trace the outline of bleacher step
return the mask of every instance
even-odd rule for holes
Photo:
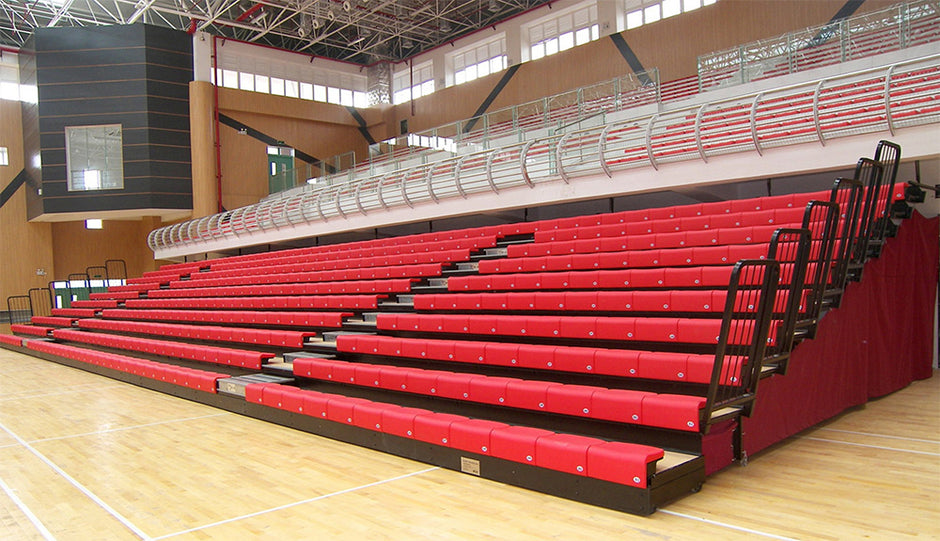
[[[350,332],[370,333],[376,330],[376,321],[369,321],[359,318],[352,318],[344,321],[343,324],[343,329]]]
[[[292,364],[298,359],[308,359],[312,358],[319,359],[336,359],[335,355],[329,354],[314,353],[305,351],[301,351],[297,352],[284,353],[284,362]]]
[[[741,417],[742,407],[738,406],[732,406],[720,409],[713,412],[711,418],[711,423],[714,424],[729,419]]]
[[[247,375],[220,379],[218,383],[218,392],[222,394],[244,398],[245,396],[245,387],[250,384],[261,383],[265,383],[288,384],[294,381],[294,377],[286,377],[267,374],[251,374]]]
[[[288,377],[293,377],[293,362],[278,362],[276,363],[267,363],[262,367],[263,373],[277,376]]]
[[[499,247],[511,245],[516,244],[525,244],[534,242],[534,235],[530,233],[528,234],[508,235],[498,240],[497,245]]]
[[[394,300],[387,300],[379,303],[378,307],[383,310],[397,311],[400,310],[413,310],[414,304],[414,299],[415,295],[411,294],[399,294],[392,299]]]
[[[419,294],[422,293],[435,293],[447,291],[447,278],[428,278],[427,284],[418,284],[411,286],[411,292]]]
[[[381,302],[378,306],[384,310],[391,311],[408,311],[412,310],[414,306],[412,302],[400,302],[391,301],[387,302]]]

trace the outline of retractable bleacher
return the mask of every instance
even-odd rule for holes
[[[305,248],[169,265],[27,325],[14,325],[4,345],[153,388],[328,436],[473,474],[624,511],[646,515],[674,498],[698,490],[707,475],[729,463],[707,450],[722,445],[740,450],[740,419],[751,414],[761,378],[785,375],[790,352],[800,340],[812,338],[824,311],[837,306],[847,280],[860,279],[864,258],[876,255],[888,231],[888,206],[904,192],[894,184],[900,152],[881,144],[874,160],[861,159],[854,179],[841,179],[828,191],[596,215]]]

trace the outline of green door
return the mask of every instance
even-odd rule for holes
[[[270,148],[268,153],[269,193],[271,194],[283,191],[294,186],[294,159],[292,149],[286,148],[272,147],[272,149],[277,149],[280,151],[274,154]]]

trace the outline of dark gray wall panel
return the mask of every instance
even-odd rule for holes
[[[148,125],[154,128],[169,130],[175,130],[188,133],[189,129],[189,119],[188,115],[174,114],[150,111],[148,115]]]
[[[99,65],[90,65],[84,66],[51,68],[45,69],[40,66],[39,71],[39,85],[53,85],[75,83],[84,83],[98,81],[135,80],[142,81],[148,77],[147,65],[143,63],[135,63],[115,66]]]
[[[148,95],[159,96],[166,98],[172,98],[185,101],[188,111],[189,90],[188,81],[186,84],[182,83],[149,80],[146,82]]]
[[[124,129],[133,128],[148,128],[148,116],[146,110],[141,112],[88,115],[77,112],[72,115],[65,115],[44,117],[40,115],[40,131],[44,134],[61,134],[64,139],[64,128],[68,126],[86,126],[108,124],[121,124]]]
[[[155,161],[176,162],[184,162],[188,165],[191,160],[191,153],[189,147],[174,147],[155,145],[151,144],[149,147],[150,151],[150,158]]]
[[[145,34],[148,47],[153,50],[164,50],[182,52],[191,56],[191,36],[185,33],[163,27],[146,25],[140,25]]]
[[[58,100],[48,100],[42,104],[42,111],[44,116],[69,116],[77,114],[83,115],[95,115],[104,114],[108,115],[139,112],[146,112],[150,101],[147,96],[141,95],[134,96],[88,97]]]
[[[149,64],[147,68],[147,79],[163,82],[176,83],[180,84],[187,83],[192,79],[192,72],[191,68],[175,68],[161,65]]]
[[[128,64],[145,64],[147,60],[147,52],[145,47],[142,43],[135,46],[131,46],[114,49],[88,49],[71,51],[67,50],[57,51],[53,54],[44,54],[39,57],[38,65],[40,70],[53,68],[75,70],[93,66],[112,66]]]
[[[116,96],[139,95],[147,93],[149,84],[145,79],[134,79],[130,80],[110,81],[96,81],[61,84],[57,83],[40,85],[38,89],[40,101],[68,99],[73,99],[77,97]]]
[[[41,174],[43,191],[42,213],[85,212],[142,208],[192,208],[189,133],[188,85],[192,78],[191,36],[179,31],[136,24],[127,26],[60,28],[38,29],[35,34],[35,79],[39,87],[40,100],[36,122],[44,167]],[[123,127],[124,189],[68,193],[64,129],[70,126],[88,126],[117,123]]]

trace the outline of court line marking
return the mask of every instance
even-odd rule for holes
[[[396,481],[441,469],[435,466],[418,471],[358,486],[353,487],[295,502],[227,519],[181,531],[152,538],[152,541],[157,541],[177,536],[195,532],[222,525],[301,505],[326,499],[332,497],[349,493]]]
[[[16,494],[14,490],[6,484],[2,478],[0,478],[0,487],[17,506],[44,538],[48,541],[55,541],[55,537],[53,535],[29,508]]]
[[[874,449],[885,450],[908,453],[930,456],[940,457],[940,453],[903,449],[890,447],[865,444],[828,439],[803,436],[795,436],[796,438],[808,440],[846,445]]]
[[[888,435],[883,434],[853,431],[820,427],[819,430],[858,435],[870,436],[874,437],[898,440],[934,444],[940,444],[940,440],[931,440]]]
[[[39,451],[8,428],[2,423],[0,423],[0,428],[16,440],[21,445],[47,465],[71,484],[119,521],[136,535],[142,539],[150,541],[152,538],[131,522],[131,521],[109,505],[89,489],[79,482]]]
[[[773,539],[785,541],[797,541],[797,539],[769,533],[740,526],[730,524],[701,517],[664,509],[660,509],[656,512],[710,524],[730,529]]]
[[[185,418],[181,418],[129,426],[84,433],[54,437],[32,440],[28,443],[34,444],[37,443],[83,437],[130,430],[141,428],[171,424],[221,416],[232,415],[230,412],[221,412],[207,415]]]

